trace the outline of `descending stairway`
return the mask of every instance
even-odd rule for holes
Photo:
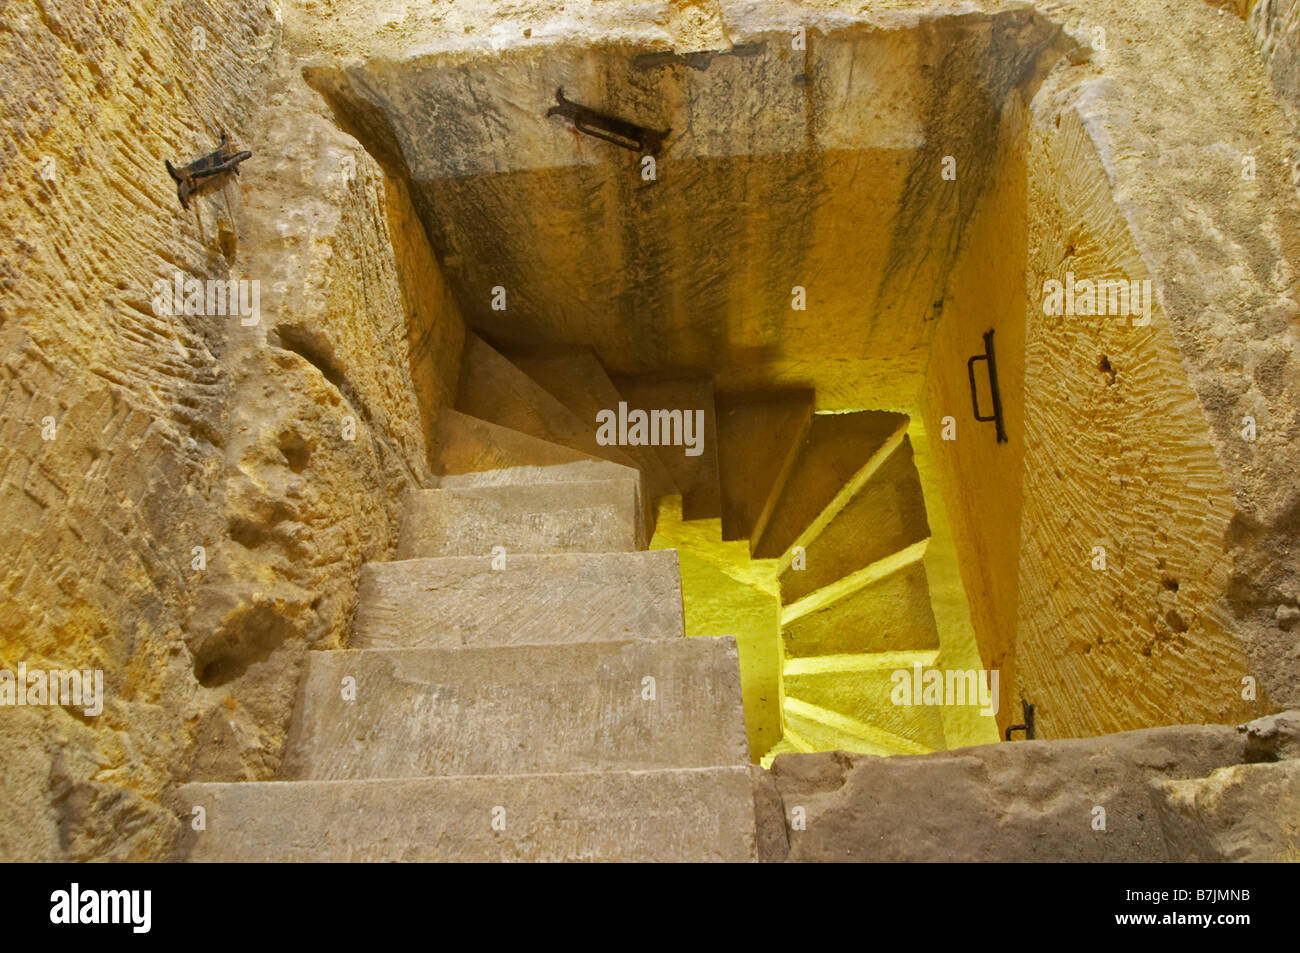
[[[924,565],[929,529],[920,479],[912,460],[907,416],[873,411],[813,414],[813,395],[799,390],[718,397],[719,449],[723,504],[721,539],[748,539],[752,565],[767,565],[780,603],[780,740],[761,756],[765,765],[781,752],[837,749],[885,755],[922,753],[946,747],[943,717],[937,707],[891,705],[892,672],[920,665],[923,672],[938,665],[941,645]]]
[[[185,810],[203,807],[205,830],[186,829],[177,856],[193,860],[574,860],[747,861],[755,858],[754,816],[736,648],[729,638],[685,639],[676,552],[646,552],[639,470],[575,450],[582,436],[572,427],[561,444],[448,409],[441,423],[440,487],[411,494],[396,561],[363,566],[351,648],[311,653],[277,781],[186,784],[177,795]],[[563,430],[565,417],[548,404],[550,419],[521,420],[530,429]],[[505,547],[505,568],[493,568],[493,547]]]
[[[835,748],[883,755],[925,753],[945,747],[942,711],[937,707],[889,705],[893,671],[935,668],[941,647],[923,561],[929,533],[920,479],[913,463],[905,416],[867,412],[816,416],[794,477],[806,473],[802,491],[791,494],[791,483],[776,508],[775,530],[804,526],[785,547],[781,562],[784,740],[789,750],[808,751]],[[792,566],[795,549],[802,550],[805,568]],[[827,476],[849,474],[837,488]],[[770,532],[759,545],[773,545]]]
[[[891,671],[937,665],[940,646],[923,559],[930,530],[904,416],[878,411],[815,415],[808,390],[715,395],[709,378],[610,378],[590,350],[505,355],[471,334],[466,342],[457,405],[440,412],[435,487],[410,493],[395,561],[363,565],[350,648],[311,653],[276,782],[194,783],[179,790],[180,804],[203,808],[205,830],[186,829],[177,855],[194,860],[748,860],[754,857],[754,818],[747,762],[779,753],[837,748],[881,754],[918,753],[944,747],[943,721],[935,708],[888,706]],[[721,616],[772,611],[768,648],[727,638],[685,638],[679,555],[698,577],[744,584],[747,602],[723,602]],[[596,441],[595,413],[623,402],[630,408],[704,410],[704,453],[688,457],[680,446],[604,446]],[[746,711],[771,723],[746,735],[738,660],[746,671]],[[672,525],[646,552],[665,512]]]

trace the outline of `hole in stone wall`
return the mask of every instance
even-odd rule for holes
[[[300,473],[306,468],[310,460],[311,448],[305,439],[300,435],[294,432],[286,432],[281,435],[278,445],[286,463],[293,472]]]
[[[226,621],[220,630],[204,642],[194,657],[194,673],[202,686],[211,687],[223,685],[241,676],[250,666],[268,658],[290,633],[291,624],[269,605],[259,604],[237,613]]]

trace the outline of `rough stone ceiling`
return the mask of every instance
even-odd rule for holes
[[[588,37],[507,46],[481,56],[413,51],[307,71],[349,127],[412,182],[423,220],[470,324],[501,348],[590,346],[615,375],[685,370],[713,373],[723,386],[801,385],[853,400],[844,380],[872,380],[909,394],[924,366],[930,327],[941,311],[947,274],[966,223],[997,161],[997,124],[1012,92],[1033,85],[1062,49],[1059,28],[1035,13],[1015,12],[922,18],[907,29],[882,30],[855,24],[808,30],[805,50],[794,49],[790,31],[773,29],[725,50],[685,53],[666,50],[650,36],[602,43]],[[544,116],[559,87],[573,100],[648,127],[671,130],[651,182],[644,180],[640,155],[576,132],[561,120]],[[940,177],[945,155],[956,159],[957,181]],[[791,309],[793,287],[806,288],[806,310]],[[496,287],[506,289],[506,310],[491,307]]]

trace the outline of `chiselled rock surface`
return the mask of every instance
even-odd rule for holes
[[[1153,794],[1171,859],[1184,862],[1300,862],[1300,761],[1289,760],[1280,762],[1237,765],[1216,770],[1207,778],[1152,782]]]
[[[1247,764],[1259,752],[1248,743],[1249,733],[1230,726],[1205,725],[1158,728],[1076,740],[1018,742],[967,748],[921,756],[876,757],[835,752],[778,755],[769,773],[757,777],[760,841],[768,861],[1085,861],[1106,862],[1277,859],[1294,846],[1297,760]]]
[[[1292,0],[1258,0],[1251,3],[1248,21],[1252,36],[1261,56],[1267,65],[1272,82],[1280,97],[1295,110],[1300,111],[1300,2]],[[1300,169],[1300,161],[1294,168]]]
[[[238,2],[217,8],[79,1],[48,9],[9,7],[2,13],[0,122],[9,145],[0,161],[7,181],[0,265],[0,528],[6,541],[0,667],[102,668],[105,711],[84,721],[57,707],[0,710],[0,795],[19,810],[0,823],[0,857],[11,860],[156,858],[164,852],[177,823],[158,801],[168,786],[186,778],[267,778],[276,769],[299,665],[308,645],[334,643],[346,633],[359,562],[387,554],[396,535],[397,491],[427,480],[425,414],[455,389],[455,365],[431,354],[458,350],[458,319],[402,183],[387,178],[357,141],[337,130],[324,103],[285,61],[277,8]],[[181,205],[162,159],[183,163],[215,147],[221,131],[254,154],[226,189]],[[261,299],[218,314],[164,308],[156,282],[172,283],[183,280],[258,282]],[[421,344],[429,355],[412,378],[412,356]]]

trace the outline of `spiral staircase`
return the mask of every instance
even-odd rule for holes
[[[755,856],[750,764],[786,751],[841,749],[879,754],[921,753],[945,747],[943,720],[935,708],[888,704],[891,671],[936,665],[940,651],[924,560],[930,529],[905,415],[884,412],[814,413],[814,394],[799,390],[715,395],[710,379],[685,376],[612,380],[590,350],[505,355],[471,334],[464,348],[457,405],[440,413],[436,487],[411,493],[395,561],[364,565],[352,638],[348,649],[312,652],[276,781],[190,784],[179,791],[181,813],[202,819],[183,834],[177,856],[195,860],[749,860]],[[703,452],[691,457],[679,446],[607,446],[596,440],[596,413],[623,405],[630,409],[703,410]]]

